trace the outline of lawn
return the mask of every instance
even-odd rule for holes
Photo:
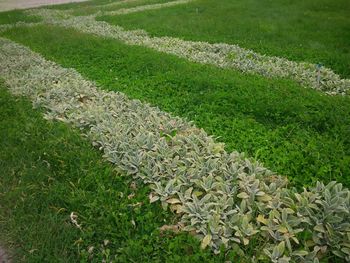
[[[16,10],[12,11],[2,12],[0,14],[0,25],[17,23],[18,22],[39,22],[40,20],[40,18],[32,16],[28,16],[21,10]]]
[[[150,204],[148,200],[148,187],[117,171],[105,161],[97,150],[73,128],[57,122],[43,120],[41,110],[33,110],[31,103],[23,98],[16,98],[10,95],[2,83],[0,89],[0,192],[0,229],[1,243],[6,243],[14,257],[14,262],[100,262],[104,260],[113,260],[113,262],[193,262],[224,262],[224,256],[213,258],[209,251],[200,251],[199,241],[188,235],[160,234],[159,228],[166,224],[172,224],[172,215],[164,212],[160,205]],[[83,226],[83,232],[71,224],[70,215],[73,211],[78,217],[78,223]]]
[[[171,2],[167,0],[133,0],[131,1],[91,1],[71,4],[61,5],[56,5],[49,8],[60,10],[64,9],[63,10],[67,9],[72,15],[79,16],[85,16],[90,14],[94,14],[98,12],[102,12],[115,11],[120,9],[129,8],[145,5],[151,4]]]
[[[105,40],[75,31],[51,27],[40,26],[31,28],[21,28],[4,33],[6,37],[27,45],[47,58],[59,62],[62,66],[75,68],[86,77],[97,82],[104,89],[121,91],[133,98],[140,99],[158,106],[163,110],[185,117],[226,143],[227,150],[245,152],[261,161],[269,168],[289,177],[297,187],[306,186],[317,180],[329,181],[336,180],[349,186],[350,168],[350,101],[348,97],[328,96],[316,91],[300,87],[291,81],[266,79],[262,77],[251,75],[243,75],[237,72],[187,62],[183,59],[149,50],[145,48],[129,46],[113,40]]]
[[[243,194],[232,194],[236,209],[244,219],[236,223],[234,238],[240,235],[237,226],[247,228],[256,223],[261,232],[268,219],[280,222],[275,234],[266,231],[266,236],[275,238],[271,247],[263,236],[250,238],[250,245],[221,246],[221,253],[215,254],[209,249],[201,249],[204,243],[213,244],[211,234],[201,235],[202,242],[189,233],[162,232],[161,226],[176,224],[182,216],[162,208],[160,202],[150,203],[149,196],[152,187],[133,177],[121,168],[122,164],[111,164],[74,125],[43,119],[44,108],[34,109],[28,98],[11,95],[7,89],[6,74],[0,78],[0,241],[18,262],[211,262],[250,262],[255,253],[253,248],[268,248],[259,257],[258,262],[270,262],[266,256],[287,260],[285,255],[300,259],[308,253],[307,257],[318,257],[321,262],[344,262],[337,257],[350,257],[349,230],[343,215],[350,213],[350,197],[337,186],[324,189],[318,184],[316,190],[312,188],[319,180],[326,184],[335,181],[350,188],[350,96],[330,95],[301,85],[289,78],[271,78],[194,62],[139,45],[131,45],[118,40],[80,32],[76,30],[42,23],[30,26],[22,25],[2,30],[0,36],[21,44],[63,67],[75,69],[85,79],[95,82],[99,91],[121,92],[131,99],[137,99],[195,124],[224,145],[226,152],[240,151],[252,160],[258,160],[265,167],[289,179],[288,188],[275,190],[277,196],[268,208],[260,208],[261,203],[246,207]],[[350,10],[345,0],[316,2],[312,0],[279,2],[266,0],[224,1],[197,0],[192,3],[116,16],[100,16],[95,19],[130,29],[143,29],[155,36],[170,36],[196,41],[220,42],[238,45],[264,54],[282,57],[290,60],[324,64],[345,78],[350,77],[350,21],[347,15]],[[53,6],[49,8],[75,16],[82,16],[150,4],[170,2],[165,0],[93,1]],[[306,232],[294,232],[294,228],[301,223],[291,215],[297,211],[300,218],[314,208],[308,204],[318,198],[323,206],[315,226],[305,219]],[[31,16],[25,11],[0,12],[0,24],[41,22],[40,16]],[[304,187],[316,195],[302,201],[299,196]],[[199,229],[197,233],[216,232],[210,220],[205,223],[208,230]],[[296,237],[301,243],[293,243],[293,254],[285,238]],[[161,133],[170,145],[178,130],[173,130],[170,135]],[[321,248],[312,252],[311,238]],[[269,179],[260,178],[260,183],[270,185]],[[75,214],[82,230],[74,223]],[[332,229],[337,229],[338,238],[333,236]],[[315,237],[315,232],[320,231],[319,240]],[[343,199],[342,207],[335,206]],[[289,190],[292,196],[284,196]],[[210,210],[216,216],[219,211]],[[31,76],[22,75],[30,81]],[[185,167],[189,172],[194,167]],[[272,212],[265,212],[276,206]],[[198,197],[202,195],[197,188]],[[268,213],[266,218],[260,214]]]
[[[325,0],[317,1],[311,0],[297,1],[245,0],[223,0],[219,2],[211,0],[199,0],[184,6],[177,6],[169,8],[119,16],[104,16],[97,18],[129,29],[143,29],[155,36],[171,36],[183,38],[188,40],[205,41],[216,43],[222,42],[226,43],[237,44],[242,47],[248,48],[260,53],[287,58],[292,60],[319,63],[331,68],[344,77],[350,77],[350,22],[348,18],[350,11],[350,6],[347,0]]]

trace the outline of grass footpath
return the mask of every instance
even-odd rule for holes
[[[12,97],[0,82],[0,228],[1,244],[5,243],[16,262],[102,262],[102,260],[117,262],[225,262],[225,255],[213,256],[209,250],[202,251],[199,247],[199,241],[189,235],[183,234],[160,233],[158,229],[165,224],[172,224],[173,216],[168,212],[164,212],[158,204],[149,204],[147,187],[115,171],[113,167],[102,159],[101,154],[92,147],[88,141],[81,137],[78,131],[64,124],[44,120],[39,110],[33,110],[31,104],[25,99]],[[78,222],[82,227],[81,231],[71,223],[70,217],[71,211],[78,215]],[[227,254],[230,259],[235,259],[234,254]]]
[[[19,42],[42,54],[45,58],[56,61],[65,67],[74,67],[85,77],[95,81],[104,89],[122,91],[131,97],[143,100],[158,106],[163,110],[193,120],[197,126],[204,128],[208,133],[219,136],[219,140],[225,142],[229,151],[234,149],[261,160],[267,167],[289,177],[295,186],[305,186],[320,180],[327,182],[335,180],[349,186],[350,170],[350,101],[348,97],[328,96],[313,90],[300,87],[290,80],[266,79],[260,76],[246,75],[230,70],[219,69],[211,66],[201,65],[141,47],[128,46],[114,40],[103,39],[71,30],[47,26],[13,29],[5,33],[6,37]]]
[[[350,77],[350,22],[349,18],[350,8],[348,0],[322,0],[318,1],[310,0],[297,1],[245,0],[234,1],[230,0],[223,0],[219,2],[210,0],[197,0],[192,3],[173,7],[119,16],[104,16],[97,19],[122,26],[128,29],[144,29],[152,35],[161,36],[170,36],[182,38],[188,40],[231,43],[264,54],[282,57],[296,61],[305,61],[313,63],[320,63],[332,69],[343,77]]]

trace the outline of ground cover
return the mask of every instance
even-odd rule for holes
[[[334,95],[339,94],[346,95],[350,89],[350,79],[343,79],[329,68],[323,66],[305,62],[296,62],[283,58],[267,56],[240,47],[236,45],[231,45],[223,43],[213,44],[202,42],[185,41],[178,38],[166,37],[150,37],[147,32],[140,30],[135,30],[129,31],[119,26],[114,26],[102,21],[95,21],[96,14],[89,16],[72,17],[69,13],[57,10],[39,9],[29,11],[28,14],[42,17],[43,20],[42,24],[55,25],[69,29],[73,28],[81,32],[92,34],[100,37],[117,39],[129,45],[138,45],[148,47],[158,51],[176,55],[194,62],[214,65],[221,68],[229,68],[238,70],[244,73],[252,73],[271,78],[290,78],[306,88],[311,88],[323,91],[328,94]],[[180,0],[167,3],[146,5],[107,12],[112,15],[117,15],[129,13],[135,13],[147,10],[151,10],[169,7],[170,6],[188,4],[189,0]],[[4,29],[14,27],[7,24]],[[36,25],[32,23],[26,26],[31,26]]]
[[[243,75],[235,71],[200,65],[172,56],[152,51],[142,47],[131,47],[114,40],[107,40],[70,30],[48,26],[31,27],[8,30],[4,35],[26,45],[66,67],[74,67],[86,77],[96,81],[102,89],[122,91],[132,97],[157,105],[164,110],[194,120],[197,125],[217,136],[223,134],[219,141],[228,142],[227,150],[237,149],[236,144],[240,147],[250,149],[249,155],[261,159],[260,155],[277,166],[276,171],[288,175],[293,185],[298,187],[312,185],[316,180],[321,179],[326,182],[336,179],[348,186],[349,178],[348,164],[349,160],[349,98],[340,96],[330,97],[318,92],[303,89],[292,81],[279,79],[272,80],[249,74]],[[184,235],[176,236],[174,243],[166,241],[174,234],[165,235],[165,245],[156,225],[142,237],[143,241],[131,246],[130,239],[136,235],[131,230],[138,222],[133,218],[124,226],[129,235],[125,243],[132,251],[120,245],[112,242],[97,235],[116,227],[109,221],[103,221],[108,226],[100,228],[96,226],[96,200],[91,211],[84,207],[78,218],[78,223],[83,222],[86,226],[93,225],[81,241],[75,234],[75,249],[68,251],[60,240],[57,251],[61,250],[68,255],[71,251],[72,260],[77,256],[83,259],[92,258],[97,261],[118,256],[121,261],[152,257],[153,261],[181,261],[181,255],[186,254],[185,259],[209,261],[209,259],[221,262],[225,260],[225,254],[215,258],[207,251],[200,251],[198,243],[192,237]],[[69,217],[69,208],[62,211],[65,225],[72,228],[73,219]],[[133,194],[135,186],[131,180],[125,184],[110,186],[131,190],[127,192]],[[114,212],[106,204],[108,200],[101,197],[102,214],[106,211],[106,217]],[[283,241],[270,252],[280,257],[280,252],[287,244]],[[326,190],[326,195],[318,198],[325,198],[325,207],[339,202],[339,198],[330,200]],[[160,222],[173,223],[171,213],[162,213],[166,221],[160,218]],[[19,235],[7,230],[8,240],[20,240]],[[252,256],[252,246],[256,246],[253,239],[245,250],[246,255]],[[19,254],[30,256],[37,250],[21,250]],[[338,195],[339,186],[328,188],[332,195]],[[154,246],[145,248],[150,243],[149,234],[157,239]],[[80,215],[90,212],[95,215],[90,221]],[[147,200],[148,187],[140,187],[145,190],[140,200]],[[115,195],[121,195],[126,201],[135,198],[116,192]],[[309,232],[299,238],[304,241],[310,237]],[[323,186],[317,185],[316,192],[322,193]],[[266,222],[264,217],[259,219],[252,224]],[[207,234],[202,243],[212,242]],[[102,195],[106,189],[104,185],[98,193]],[[169,251],[169,254],[159,255],[161,250]],[[324,263],[334,258],[332,256],[323,259]],[[55,227],[56,222],[50,223],[47,228]],[[121,174],[113,171],[106,176],[106,180],[114,173]],[[234,252],[227,257],[232,261]],[[323,229],[317,226],[317,230],[323,233]],[[44,244],[39,250],[46,250]],[[136,182],[137,190],[141,184]],[[111,206],[119,211],[120,207]],[[39,237],[38,242],[46,239]],[[57,35],[63,39],[57,41]],[[114,234],[119,235],[119,228]],[[44,254],[40,251],[38,258]],[[184,247],[178,244],[185,242]],[[49,43],[52,47],[44,47]],[[110,197],[115,200],[114,193]],[[241,193],[239,198],[245,199]],[[345,247],[344,253],[348,253]]]
[[[316,2],[311,0],[305,1],[296,1],[280,2],[264,0],[235,1],[225,0],[219,3],[209,0],[199,0],[189,4],[158,10],[147,11],[139,14],[131,14],[123,16],[108,16],[97,18],[113,24],[122,26],[128,29],[143,29],[155,36],[171,36],[183,38],[188,40],[205,41],[213,43],[221,42],[235,44],[265,54],[287,58],[296,61],[306,61],[316,63],[321,63],[331,68],[344,77],[350,77],[350,51],[348,43],[350,38],[350,23],[348,18],[349,6],[346,0],[337,1],[325,0]]]
[[[140,102],[126,98],[123,94],[96,89],[94,84],[86,80],[73,69],[65,69],[54,63],[44,59],[27,48],[1,38],[1,58],[4,62],[0,69],[12,93],[29,97],[36,106],[41,105],[47,109],[45,118],[63,121],[77,126],[94,144],[104,151],[104,157],[135,178],[149,184],[152,191],[150,198],[151,202],[160,200],[163,207],[168,207],[180,214],[180,225],[176,227],[196,234],[202,241],[201,247],[211,246],[217,254],[223,245],[233,248],[236,243],[244,243],[244,249],[259,247],[256,257],[261,260],[267,259],[288,262],[294,260],[313,261],[316,256],[327,260],[333,254],[346,259],[349,255],[346,217],[348,218],[350,202],[349,191],[334,182],[327,185],[317,182],[316,187],[310,187],[299,194],[295,188],[286,188],[286,180],[267,170],[258,163],[237,153],[229,154],[223,150],[223,145],[216,143],[202,131],[181,120]],[[71,220],[77,227],[81,227],[72,212]]]
[[[164,212],[159,204],[150,204],[148,200],[148,187],[119,172],[102,158],[101,154],[94,149],[86,139],[82,138],[78,131],[65,124],[44,120],[40,110],[33,110],[31,104],[27,99],[12,97],[1,83],[0,94],[0,197],[0,231],[2,243],[6,243],[15,262],[77,262],[77,260],[96,262],[100,262],[104,259],[116,262],[163,262],[167,261],[174,262],[222,262],[225,256],[213,258],[210,251],[201,251],[197,240],[186,234],[177,235],[164,233],[160,235],[159,228],[165,224],[172,224],[172,215]],[[70,218],[73,211],[78,217],[77,221],[82,227],[82,231],[75,227]]]
[[[296,185],[302,186],[321,179],[326,182],[336,180],[348,186],[349,178],[349,113],[349,98],[339,96],[331,97],[312,90],[302,88],[290,81],[282,80],[269,80],[259,76],[241,75],[240,73],[191,63],[181,59],[142,48],[125,45],[113,40],[106,40],[69,30],[42,26],[40,27],[15,29],[6,33],[6,36],[27,45],[47,58],[52,59],[67,67],[74,67],[86,77],[96,81],[102,88],[121,91],[133,98],[137,98],[158,105],[161,109],[192,120],[211,134],[219,136],[219,140],[225,142],[229,152],[234,149],[259,159],[269,168],[289,177]]]

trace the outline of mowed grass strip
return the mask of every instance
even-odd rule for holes
[[[0,9],[0,25],[9,24],[13,24],[19,22],[23,22],[27,23],[32,22],[40,22],[41,19],[38,17],[33,16],[29,16],[22,10],[16,10],[3,12],[2,13]]]
[[[152,4],[164,3],[173,1],[175,0],[135,0],[131,1],[115,1],[108,4],[101,5],[97,6],[93,6],[93,5],[77,8],[72,9],[70,13],[71,14],[77,16],[84,16],[94,14],[100,11],[102,12],[115,11],[120,9],[136,7],[138,6]]]
[[[269,168],[289,177],[293,184],[299,187],[320,180],[328,182],[334,179],[349,187],[350,177],[350,99],[346,97],[325,95],[319,92],[302,88],[293,82],[286,80],[273,80],[253,75],[243,75],[238,72],[192,63],[174,56],[164,54],[140,47],[125,45],[114,40],[103,39],[71,30],[45,26],[29,28],[19,28],[8,31],[4,36],[28,46],[48,59],[56,61],[65,67],[73,67],[88,79],[94,80],[104,89],[121,91],[131,97],[146,101],[176,115],[188,118],[211,134],[218,136],[220,141],[226,142],[227,150],[238,150],[260,160]]]
[[[229,0],[223,0],[219,2],[210,0],[197,0],[190,4],[120,16],[107,16],[99,17],[98,20],[103,20],[115,25],[120,25],[127,29],[143,29],[155,36],[170,36],[182,38],[187,40],[204,41],[213,43],[220,42],[235,44],[263,54],[282,57],[296,61],[304,61],[314,63],[320,63],[332,69],[343,77],[350,77],[350,22],[348,18],[350,11],[350,6],[347,0],[326,0],[316,1],[312,0],[298,1],[244,0],[233,1]]]
[[[48,6],[46,7],[52,9],[65,10],[80,9],[80,8],[84,9],[85,8],[96,7],[109,4],[115,2],[120,2],[123,0],[88,0],[90,1],[79,2],[75,2],[57,5]]]
[[[117,10],[121,8],[125,8],[134,7],[140,5],[170,2],[176,0],[90,0],[90,1],[70,3],[57,5],[48,6],[45,8],[61,10],[65,10],[69,12],[74,15],[88,15],[93,14],[99,11],[110,11]]]
[[[14,256],[14,262],[99,262],[105,261],[122,262],[221,262],[235,258],[233,253],[222,254],[214,257],[209,250],[201,251],[198,240],[186,234],[160,233],[159,228],[165,224],[174,224],[175,219],[170,212],[164,212],[159,204],[150,204],[148,200],[149,188],[116,171],[114,167],[103,160],[101,155],[86,139],[82,138],[78,131],[62,123],[44,120],[40,110],[33,110],[30,102],[25,99],[10,96],[4,85],[0,82],[0,219],[0,243],[8,248],[9,254]],[[70,215],[72,211],[78,216],[77,221],[82,227],[81,231],[71,223]]]

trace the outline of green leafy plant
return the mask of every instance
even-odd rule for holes
[[[223,144],[218,144],[202,130],[178,117],[173,117],[169,114],[136,100],[131,100],[121,93],[103,91],[96,89],[94,83],[87,81],[73,69],[65,69],[22,46],[1,38],[0,58],[3,62],[0,67],[0,71],[13,94],[28,96],[33,101],[34,105],[46,108],[49,113],[46,118],[64,121],[79,127],[104,153],[105,157],[136,179],[140,179],[149,184],[151,191],[150,202],[160,200],[164,209],[170,208],[177,212],[184,231],[191,231],[202,240],[202,247],[210,247],[218,254],[222,247],[233,248],[235,243],[247,246],[253,239],[259,246],[258,259],[276,262],[302,261],[313,262],[332,253],[338,257],[349,260],[349,237],[350,191],[338,183],[332,182],[327,185],[317,182],[316,187],[310,187],[299,193],[296,189],[287,187],[288,180],[268,170],[256,161],[249,159],[237,152],[227,153]],[[298,236],[300,232],[312,233],[312,239],[299,240]],[[176,131],[171,138],[163,136]],[[108,256],[110,251],[106,249],[103,253]]]

